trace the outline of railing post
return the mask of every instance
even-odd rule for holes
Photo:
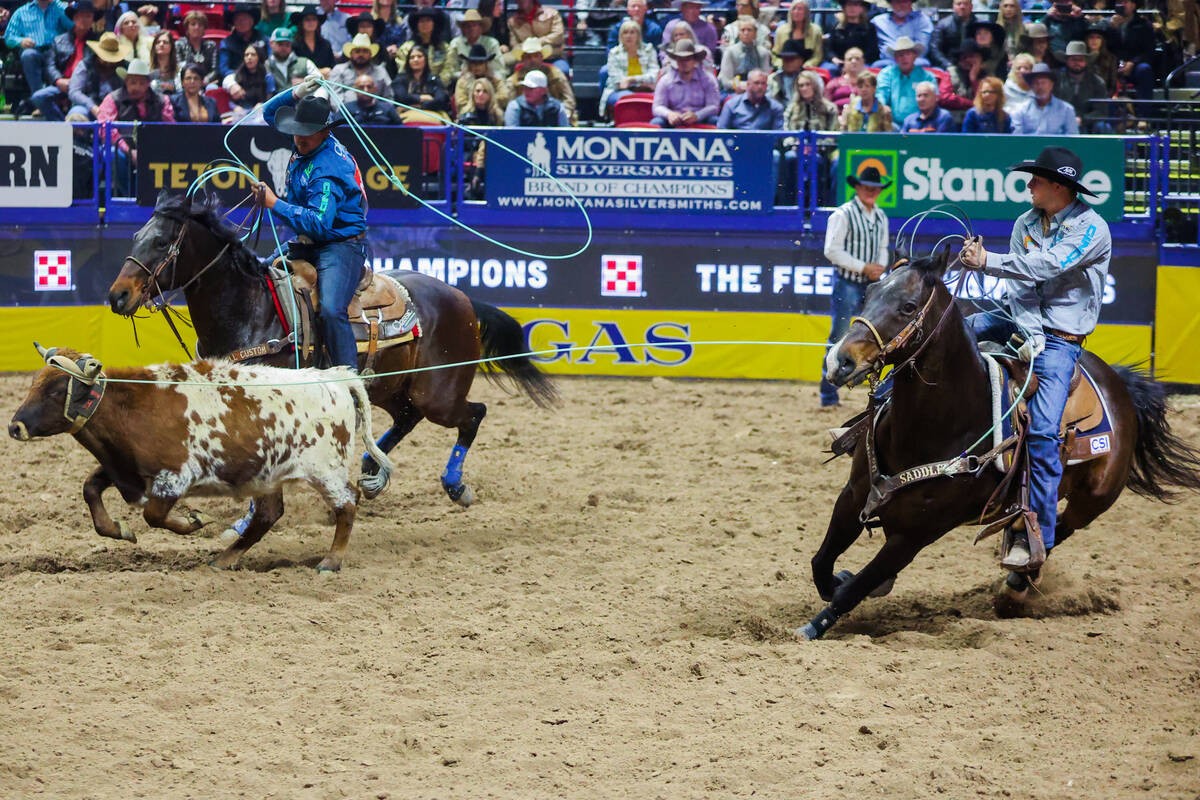
[[[111,144],[110,122],[102,122],[100,126],[101,145],[104,161],[105,186],[104,193],[106,211],[112,207],[113,170],[113,156]]]

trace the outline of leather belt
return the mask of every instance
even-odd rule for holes
[[[1051,328],[1045,328],[1045,333],[1072,343],[1083,344],[1087,337],[1087,334],[1075,334]]]

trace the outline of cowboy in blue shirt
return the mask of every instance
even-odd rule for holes
[[[298,86],[269,100],[263,107],[263,119],[276,130],[293,136],[295,151],[288,166],[285,199],[279,199],[267,185],[259,183],[255,191],[261,203],[281,216],[295,232],[311,238],[315,250],[319,300],[318,323],[333,363],[357,369],[357,348],[347,311],[355,292],[366,256],[364,235],[366,203],[360,173],[352,156],[329,130],[343,120],[330,121],[330,101],[314,76]]]
[[[1069,384],[1084,341],[1097,325],[1112,248],[1110,230],[1100,215],[1078,197],[1079,193],[1096,196],[1079,182],[1083,174],[1082,160],[1067,148],[1046,147],[1035,161],[1016,165],[1010,170],[1030,173],[1029,186],[1033,208],[1015,221],[1008,254],[988,253],[977,238],[964,246],[960,259],[965,266],[1005,280],[1008,307],[1016,323],[993,313],[973,314],[968,320],[978,339],[1005,342],[1019,327],[1026,338],[1019,353],[1039,378],[1036,392],[1029,402],[1028,452],[1031,469],[1030,505],[1037,517],[1047,552],[1054,546],[1059,482],[1062,474],[1059,434],[1060,424],[1069,392]],[[1016,572],[1034,569],[1026,536],[1018,534],[1001,564]]]

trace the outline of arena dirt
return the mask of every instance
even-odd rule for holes
[[[0,797],[476,798],[597,797],[1196,798],[1200,791],[1200,543],[1197,496],[1172,507],[1125,495],[1111,512],[1054,553],[1036,618],[998,619],[991,605],[1001,577],[991,543],[972,547],[973,530],[956,530],[920,556],[888,598],[868,601],[824,642],[800,644],[786,633],[819,609],[808,566],[847,468],[845,459],[824,466],[825,428],[841,419],[818,411],[814,387],[789,383],[562,380],[563,407],[549,414],[481,382],[474,393],[491,408],[466,467],[479,501],[466,512],[448,503],[437,482],[454,434],[424,422],[393,454],[399,469],[389,492],[360,511],[343,572],[322,578],[311,570],[332,541],[327,513],[307,489],[289,493],[287,515],[237,572],[207,569],[220,529],[242,509],[229,500],[198,500],[222,522],[194,538],[152,530],[110,490],[108,504],[140,537],[137,545],[97,538],[81,501],[81,484],[94,462],[71,438],[0,444],[6,486],[0,513],[0,585],[5,621],[0,656]],[[1200,402],[1178,397],[1172,423],[1193,442],[1200,440]],[[25,394],[28,375],[0,377],[5,420]],[[844,562],[857,570],[881,542],[863,537]]]

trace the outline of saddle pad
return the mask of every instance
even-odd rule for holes
[[[1096,381],[1084,366],[1077,364],[1080,380],[1069,395],[1060,426],[1060,435],[1067,446],[1064,453],[1064,461],[1067,465],[1079,463],[1106,455],[1111,451],[1113,431],[1110,414]],[[1004,413],[1008,412],[1014,401],[1014,396],[1023,386],[1013,380],[1011,375],[1005,369],[1003,391]],[[1005,416],[1005,437],[1013,435],[1015,413]]]

